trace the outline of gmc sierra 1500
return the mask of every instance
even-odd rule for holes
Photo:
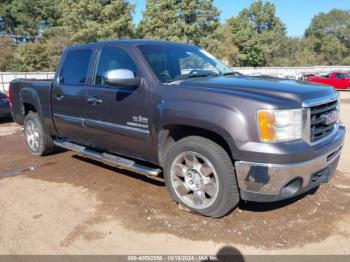
[[[260,202],[277,201],[298,195],[329,181],[337,166],[345,134],[345,128],[338,118],[339,105],[338,94],[332,88],[304,82],[264,77],[246,77],[233,72],[214,57],[200,48],[190,45],[157,41],[133,40],[123,40],[68,47],[63,54],[53,81],[48,81],[17,79],[10,84],[10,95],[13,114],[17,123],[24,125],[26,143],[33,154],[39,156],[49,154],[55,146],[62,147],[134,172],[156,176],[163,173],[167,188],[175,201],[205,216],[220,217],[233,210],[241,199]]]

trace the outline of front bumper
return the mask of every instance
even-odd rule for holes
[[[281,164],[255,163],[244,161],[239,161],[235,162],[236,172],[238,182],[241,194],[241,199],[256,202],[271,202],[285,199],[299,195],[317,186],[322,183],[327,183],[331,178],[337,167],[342,148],[342,144],[336,148],[319,157],[305,162],[294,164]]]

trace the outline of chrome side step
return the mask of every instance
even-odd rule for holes
[[[54,145],[68,150],[74,151],[81,154],[99,161],[115,166],[119,168],[135,172],[141,174],[151,176],[157,176],[161,173],[161,169],[147,167],[136,163],[135,161],[120,157],[111,154],[105,153],[100,153],[86,148],[86,147],[62,140],[53,140]]]

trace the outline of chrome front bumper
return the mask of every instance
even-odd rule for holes
[[[262,202],[272,202],[292,197],[303,193],[317,186],[321,183],[325,183],[329,181],[336,169],[342,148],[341,145],[334,150],[315,159],[305,162],[294,164],[278,164],[256,163],[241,161],[235,162],[236,173],[242,199],[251,201]]]

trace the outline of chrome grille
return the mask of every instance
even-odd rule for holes
[[[327,115],[328,115],[335,111],[338,112],[338,100],[335,100],[324,104],[313,106],[310,109],[311,130],[310,135],[311,142],[316,142],[330,134],[334,129],[336,124],[337,124],[337,121],[329,124],[327,122]]]

